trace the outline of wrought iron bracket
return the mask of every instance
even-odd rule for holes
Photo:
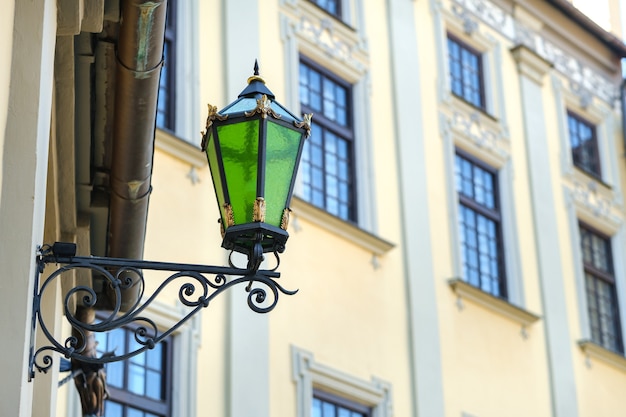
[[[146,261],[116,258],[75,256],[76,246],[70,242],[41,246],[36,257],[37,269],[34,292],[29,367],[29,382],[35,375],[35,370],[46,373],[53,366],[53,353],[57,352],[66,358],[100,366],[112,362],[122,361],[152,348],[175,331],[197,313],[209,305],[212,300],[227,289],[246,282],[247,302],[252,310],[258,313],[267,313],[276,306],[279,294],[294,295],[297,291],[287,290],[277,283],[280,273],[276,271],[279,263],[278,253],[274,251],[277,261],[276,268],[269,270],[259,270],[263,255],[258,249],[254,259],[249,259],[247,268],[236,267],[229,258],[230,267]],[[106,332],[129,325],[133,325],[134,335],[139,347],[120,356],[112,352],[100,357],[88,356],[84,354],[89,335],[98,332]],[[53,282],[62,282],[69,279],[71,288],[63,295],[63,315],[73,330],[73,335],[58,340],[46,324],[46,319],[42,313],[42,301]],[[146,315],[146,310],[167,287],[178,287],[178,299],[183,306],[189,309],[183,317],[170,328],[164,330],[152,319]],[[90,285],[72,285],[76,270],[90,271],[92,276],[96,276],[101,288],[107,287],[109,306],[105,312],[105,317],[94,323],[85,323],[76,316],[76,307],[96,308],[102,293],[94,287],[94,278],[89,279]],[[170,273],[148,297],[144,293],[146,281],[153,277],[144,278],[143,270],[165,271]],[[131,307],[122,311],[121,305],[122,293],[134,285],[139,285],[138,296]],[[47,340],[44,345],[35,349],[35,337],[37,325]],[[41,275],[48,264],[61,265],[40,284]]]

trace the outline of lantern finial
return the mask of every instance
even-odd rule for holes
[[[258,61],[259,60],[255,59],[254,70],[254,75],[249,77],[247,81],[249,85],[256,81],[263,83],[261,84],[265,84],[265,80],[259,75],[259,68]]]

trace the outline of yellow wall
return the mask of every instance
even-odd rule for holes
[[[366,159],[356,177],[372,196],[359,203],[365,218],[358,226],[337,220],[294,197],[289,242],[281,258],[279,283],[286,289],[298,289],[296,296],[281,295],[276,310],[252,323],[241,319],[238,308],[247,308],[245,296],[237,292],[216,298],[197,323],[197,367],[190,371],[197,415],[235,415],[243,349],[258,353],[264,362],[248,369],[251,380],[267,369],[263,386],[248,394],[248,401],[264,400],[259,416],[295,416],[299,401],[292,354],[297,348],[311,353],[319,365],[362,382],[383,381],[393,387],[393,416],[470,417],[616,417],[626,412],[626,359],[618,356],[613,363],[584,351],[578,343],[589,335],[580,301],[585,299],[575,222],[581,218],[620,240],[625,218],[623,195],[626,180],[619,110],[601,99],[601,91],[590,91],[589,107],[583,106],[575,84],[548,51],[527,45],[525,58],[514,57],[515,40],[506,35],[507,26],[494,27],[479,10],[469,11],[464,22],[457,1],[355,2],[363,10],[353,15],[352,27],[332,20],[305,0],[238,3],[198,1],[199,119],[204,120],[207,102],[221,108],[235,98],[230,90],[243,89],[255,58],[259,59],[262,74],[279,102],[298,108],[297,54],[306,55],[352,82],[359,97],[360,125],[366,128],[357,139]],[[158,130],[145,252],[145,259],[189,263],[227,265],[227,252],[221,249],[217,210],[209,172],[201,152],[183,139]],[[460,276],[454,167],[450,165],[456,147],[497,167],[509,199],[504,224],[509,228],[512,297],[505,307],[518,312],[512,316],[501,312],[503,301],[479,295],[479,302],[453,288],[449,281]],[[542,0],[514,1],[504,10],[499,2],[488,2],[509,23],[523,24],[534,35],[580,63],[617,89],[621,77],[618,57],[599,40]],[[447,85],[445,40],[447,30],[485,50],[491,104],[487,114],[452,96]],[[597,119],[605,145],[602,166],[614,166],[603,184],[576,171],[566,157],[571,151],[561,122],[568,107]],[[241,30],[235,38],[223,39],[237,6],[246,3],[258,14],[242,14],[242,26],[258,27],[258,33]],[[560,276],[546,276],[545,254],[538,251],[547,232],[559,245],[550,251]],[[411,91],[395,77],[404,54],[417,63]],[[532,172],[537,141],[545,139],[546,176],[539,184]],[[265,332],[259,340],[247,340],[247,346],[235,346],[233,333],[251,331],[258,324]],[[161,303],[175,315],[180,311],[177,286],[166,289]],[[547,325],[550,319],[560,320],[569,340],[551,340],[555,332]],[[401,46],[394,37],[395,24],[416,28]],[[351,45],[344,57],[325,49],[331,39]],[[403,163],[423,160],[415,178],[403,178]],[[565,345],[563,368],[555,368],[551,344]],[[472,134],[495,130],[498,143],[480,143]],[[546,279],[561,285],[558,301],[545,295]],[[74,409],[66,387],[59,402],[59,415]],[[609,214],[594,215],[598,196],[610,199]],[[416,251],[415,240],[428,247],[428,269],[416,270],[425,255]],[[528,133],[530,116],[543,122],[540,137]],[[431,373],[437,374],[430,396],[416,397],[430,381],[423,378]],[[546,185],[554,192],[549,201],[536,201],[537,190]],[[556,219],[549,231],[537,229],[542,214]],[[455,117],[473,122],[472,131],[464,133],[455,123]],[[148,294],[164,274],[146,274]],[[536,91],[536,113],[528,114],[525,100]],[[58,229],[52,208],[46,220],[52,236]],[[538,76],[532,82],[523,66],[535,63]],[[390,12],[411,9],[398,23],[389,17]],[[430,401],[443,414],[422,416]],[[0,131],[4,123],[3,96],[0,88]],[[561,408],[566,401],[577,415],[565,415]],[[324,36],[314,37],[312,32],[325,26]],[[250,68],[235,68],[240,61],[250,61]],[[523,326],[520,316],[537,318]],[[403,108],[405,102],[421,104],[414,109]],[[431,293],[414,293],[413,288],[432,289]],[[626,298],[620,294],[621,309],[626,308]],[[463,24],[476,24],[471,34]],[[556,314],[552,305],[562,301]],[[625,268],[623,259],[614,268]]]

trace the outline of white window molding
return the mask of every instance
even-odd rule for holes
[[[554,42],[554,36],[545,37],[542,28],[547,22],[540,21],[540,14],[525,12],[523,7],[515,11],[515,16],[501,6],[498,1],[482,0],[453,0],[449,2],[451,12],[469,26],[476,26],[480,22],[509,41],[514,44],[522,43],[540,56],[554,65],[555,70],[586,91],[611,106],[614,102],[616,97],[616,86],[612,80],[603,73],[597,70],[598,66],[593,67],[566,51]],[[608,67],[612,65],[606,56],[592,49],[587,48],[584,53],[592,57],[599,65]],[[565,38],[569,35],[564,28],[553,26],[553,30],[557,31],[559,37]],[[431,0],[431,3],[444,3],[437,0]]]
[[[614,151],[615,123],[613,109],[605,102],[600,100],[587,91],[579,88],[576,84],[570,82],[565,87],[561,76],[552,75],[552,84],[555,100],[555,105],[558,110],[557,115],[561,153],[561,166],[562,174],[567,180],[575,177],[578,170],[573,163],[567,117],[567,112],[570,111],[583,118],[595,126],[601,170],[601,180],[597,183],[610,187],[614,195],[613,201],[621,201],[621,188],[619,180],[619,175],[617,155]],[[591,176],[586,177],[592,180]]]
[[[174,354],[172,358],[172,372],[170,376],[172,380],[172,404],[171,417],[194,417],[198,414],[196,409],[197,399],[197,356],[201,338],[201,315],[195,315],[171,334],[171,338]],[[169,329],[190,312],[188,308],[179,303],[177,308],[157,301],[153,301],[145,310],[145,316],[152,318],[160,330]],[[68,388],[67,409],[68,417],[81,417],[82,413],[79,396],[71,381]]]
[[[588,367],[592,367],[592,358],[600,361],[605,364],[610,366],[626,374],[626,357],[617,353],[607,349],[590,340],[585,339],[578,342],[579,346],[586,356],[586,362]]]
[[[370,381],[363,380],[316,362],[313,354],[292,345],[292,373],[293,379],[296,384],[297,396],[297,417],[311,417],[313,393],[314,388],[337,395],[372,408],[372,417],[393,417],[392,391],[391,384],[375,377]]]
[[[525,306],[525,300],[518,239],[516,204],[513,192],[513,181],[514,177],[512,161],[509,152],[509,141],[498,136],[495,130],[491,131],[487,128],[483,129],[478,123],[476,127],[467,127],[473,117],[465,118],[458,112],[460,120],[468,122],[459,122],[449,118],[443,111],[440,116],[447,177],[447,193],[452,259],[452,276],[463,277],[463,268],[461,260],[461,251],[458,208],[459,200],[454,174],[455,170],[455,159],[456,150],[460,149],[482,161],[497,171],[498,191],[503,243],[503,253],[505,264],[506,284],[509,302],[521,306]],[[486,142],[481,142],[475,138],[484,137],[492,138]]]
[[[381,257],[395,247],[394,244],[344,221],[309,203],[297,197],[293,197],[291,207],[293,211],[291,215],[292,221],[291,223],[296,233],[302,231],[302,226],[299,219],[303,219],[329,231],[334,234],[342,237],[367,251],[371,252],[373,257]]]
[[[464,307],[463,300],[468,300],[516,323],[521,326],[521,334],[525,339],[527,336],[527,327],[539,320],[540,316],[523,308],[509,302],[501,298],[492,295],[466,282],[460,278],[453,278],[448,280],[448,284],[455,293],[457,297],[457,306],[461,311]]]
[[[448,34],[451,34],[476,50],[481,53],[485,108],[485,113],[500,121],[500,129],[508,139],[508,126],[503,122],[507,120],[505,104],[502,66],[502,44],[493,36],[489,32],[479,20],[468,14],[460,16],[444,8],[443,3],[431,1],[431,7],[433,11],[438,72],[440,76],[438,84],[439,99],[440,103],[462,108],[471,106],[466,104],[460,99],[456,99],[451,90],[450,74],[447,42]]]
[[[344,24],[349,28],[356,31],[363,31],[365,20],[363,9],[362,0],[339,0],[342,12],[341,21]],[[311,4],[310,0],[280,0],[281,6],[285,9],[289,9],[296,12],[303,10],[303,13],[318,13],[327,18],[337,19],[335,17],[327,14]],[[362,38],[362,43],[366,40]]]
[[[622,338],[623,343],[626,343],[624,336],[626,332],[626,286],[626,231],[623,219],[612,217],[611,219],[589,214],[588,207],[584,206],[576,197],[574,192],[565,185],[564,196],[567,207],[569,232],[570,236],[572,255],[574,263],[574,274],[579,310],[579,330],[581,340],[590,340],[591,336],[585,280],[582,252],[580,241],[579,222],[583,222],[610,237],[614,275]]]
[[[172,133],[165,130],[157,129],[155,135],[155,148],[160,150],[198,169],[207,167],[207,161],[205,153],[196,145],[182,140],[176,136],[172,135]]]
[[[359,23],[354,29],[329,18],[325,12],[307,0],[284,0],[281,9],[281,35],[285,48],[285,60],[286,106],[294,110],[296,114],[300,113],[299,84],[299,59],[303,55],[352,85],[352,107],[354,142],[354,155],[356,186],[357,223],[358,227],[371,233],[377,233],[377,203],[374,186],[374,182],[370,180],[373,170],[373,145],[372,130],[369,125],[371,119],[370,94],[369,55],[366,42],[361,29],[363,25],[360,1],[350,0],[351,8]],[[294,195],[301,195],[301,183],[298,178],[294,191]],[[315,129],[315,114],[312,121]]]
[[[199,35],[199,0],[180,0],[175,3],[177,7],[176,14],[176,26],[175,45],[176,49],[175,76],[176,91],[174,96],[176,109],[174,127],[174,132],[176,136],[199,147],[201,138],[198,127],[202,126],[201,113],[197,110],[201,108],[200,99],[200,85],[198,43]]]

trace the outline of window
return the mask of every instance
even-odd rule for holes
[[[105,401],[104,417],[165,417],[170,415],[171,403],[171,373],[170,369],[171,359],[171,342],[166,339],[151,349],[143,353],[121,362],[113,362],[106,365],[106,376],[109,394],[109,398]],[[114,330],[106,334],[100,333],[95,334],[98,345],[98,354],[101,355],[106,352],[115,350],[116,354],[120,355],[136,349],[140,346],[135,339],[135,334],[133,330],[123,328]]]
[[[391,384],[375,377],[368,381],[359,379],[316,361],[313,354],[292,345],[292,354],[293,376],[296,383],[296,400],[297,406],[296,417],[392,417],[393,411],[392,388]]]
[[[167,4],[166,25],[165,30],[163,56],[163,64],[159,84],[159,91],[157,107],[157,114],[156,123],[157,127],[174,131],[175,127],[174,124],[175,116],[174,112],[175,106],[175,64],[176,12],[176,2],[173,0],[169,0]]]
[[[341,18],[341,0],[310,0],[315,4],[330,14],[338,18]]]
[[[480,53],[451,35],[448,35],[448,49],[449,67],[452,93],[469,103],[483,110],[486,109],[483,80],[483,72],[482,57]]]
[[[619,312],[613,268],[610,239],[587,226],[581,224],[579,225],[587,299],[591,336],[592,341],[612,351],[623,353],[623,346],[620,328]]]
[[[494,296],[506,298],[507,294],[504,273],[504,260],[502,244],[501,219],[497,193],[497,178],[495,172],[474,158],[457,153],[455,157],[455,178],[459,201],[459,225],[463,279],[467,282]]]
[[[314,390],[312,405],[312,410],[311,417],[371,417],[371,408],[335,395],[318,390]]]
[[[299,69],[299,91],[302,113],[314,113],[315,125],[310,138],[305,142],[300,168],[302,183],[301,197],[307,201],[344,220],[357,222],[357,213],[356,215],[353,152],[354,142],[351,115],[351,88],[349,84],[307,61],[301,61]]]
[[[601,173],[598,146],[595,126],[573,113],[568,111],[567,116],[570,143],[574,165],[586,172],[596,177],[601,178]]]

